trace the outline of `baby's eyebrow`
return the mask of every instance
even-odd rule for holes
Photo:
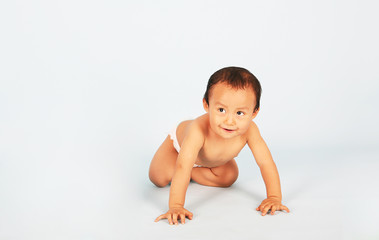
[[[247,110],[250,108],[246,107],[239,107],[237,109],[243,110]],[[228,107],[220,102],[217,102],[214,104],[219,105],[220,105],[224,107]]]
[[[225,107],[227,106],[219,102],[214,103],[217,105],[221,105]]]
[[[239,108],[236,109],[240,110],[246,110],[250,109],[246,107],[243,107]]]

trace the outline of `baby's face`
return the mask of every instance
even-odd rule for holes
[[[247,131],[253,118],[257,115],[258,111],[253,112],[256,102],[255,95],[252,89],[249,87],[245,89],[234,89],[224,83],[219,83],[214,85],[209,96],[209,106],[203,100],[204,108],[209,114],[210,124],[212,130],[221,137],[229,139],[243,134]]]

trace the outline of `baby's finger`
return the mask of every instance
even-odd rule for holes
[[[290,212],[288,208],[286,206],[282,205],[280,208],[280,210],[285,210],[288,214]]]
[[[168,220],[170,225],[173,225],[172,215],[170,214],[169,213],[167,218]]]
[[[161,215],[155,219],[155,222],[157,222],[161,220],[162,219],[166,218],[165,215],[166,214],[163,214]]]
[[[178,219],[177,221],[178,215],[179,214],[174,213],[173,216],[173,222],[176,226],[178,223]]]
[[[267,204],[261,204],[258,208],[259,211],[263,211],[265,207]]]
[[[274,215],[276,210],[277,210],[277,207],[276,206],[272,206],[271,211],[271,215]]]
[[[266,205],[263,209],[262,212],[262,216],[265,216],[268,211],[271,207],[270,205]]]
[[[183,225],[185,222],[185,215],[184,214],[180,214],[181,222]]]
[[[191,221],[193,217],[193,213],[192,213],[188,211],[186,211],[185,216],[187,216]]]

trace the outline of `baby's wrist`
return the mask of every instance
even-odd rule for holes
[[[266,197],[268,198],[266,199],[272,199],[280,201],[283,199],[279,196],[275,196],[271,195]]]
[[[182,204],[170,204],[169,206],[170,210],[172,208],[182,208],[185,206]]]

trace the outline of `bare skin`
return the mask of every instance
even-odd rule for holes
[[[202,185],[217,187],[229,187],[235,182],[238,177],[238,168],[235,160],[233,159],[227,161],[217,158],[215,162],[210,162],[210,166],[206,166],[206,161],[202,161],[199,155],[196,160],[196,164],[204,167],[193,168],[191,174],[191,180],[192,180]],[[151,181],[158,187],[162,187],[166,186],[170,183],[175,171],[176,163],[179,154],[173,146],[173,142],[168,135],[165,140],[159,148],[154,156],[150,166],[149,176]],[[190,124],[193,120],[185,121],[179,124],[177,128],[177,137],[180,146],[182,144],[186,130],[187,131]]]
[[[184,225],[186,217],[192,220],[193,214],[184,207],[186,191],[191,179],[199,184],[217,187],[229,187],[235,182],[238,176],[238,168],[234,159],[246,144],[249,146],[261,171],[267,189],[267,197],[256,210],[261,211],[264,216],[270,209],[272,215],[278,210],[284,210],[289,212],[288,208],[281,204],[281,193],[279,176],[274,162],[267,146],[263,140],[255,123],[252,121],[260,110],[254,111],[255,101],[255,95],[251,89],[233,89],[224,83],[218,83],[213,88],[210,98],[209,105],[203,100],[204,109],[207,113],[193,120],[185,121],[179,125],[176,132],[178,141],[181,148],[179,154],[175,149],[169,135],[159,148],[154,156],[150,166],[149,173],[150,180],[159,187],[163,187],[171,182],[169,204],[169,209],[166,213],[159,216],[155,221],[167,218],[170,224],[178,224],[179,219]],[[194,164],[204,166],[197,168],[193,168]]]

